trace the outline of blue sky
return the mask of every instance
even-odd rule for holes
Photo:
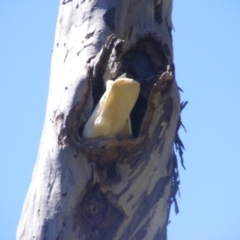
[[[183,123],[187,129],[187,133],[181,132],[181,136],[186,148],[184,155],[187,171],[183,170],[179,164],[181,183],[180,189],[181,197],[177,199],[181,213],[176,216],[172,210],[171,223],[168,228],[168,240],[240,240],[240,209],[239,205],[240,191],[239,183],[240,167],[239,147],[240,139],[240,80],[238,73],[240,66],[240,0],[222,1],[209,0],[196,1],[184,0],[174,1],[173,14],[173,22],[175,30],[173,34],[177,84],[185,91],[181,95],[182,101],[190,101],[182,115]],[[0,182],[1,195],[0,204],[2,210],[0,218],[0,240],[14,240],[16,229],[20,216],[23,203],[31,178],[33,168],[36,158],[44,120],[48,89],[51,55],[53,44],[59,1],[22,1],[10,2],[0,0],[0,20],[1,24],[0,45],[0,101],[1,105],[0,124],[1,139]]]

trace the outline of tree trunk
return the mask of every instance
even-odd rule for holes
[[[167,239],[167,227],[171,203],[175,200],[175,195],[178,188],[178,179],[176,157],[174,153],[174,143],[176,139],[181,110],[178,87],[175,81],[171,32],[172,26],[171,20],[172,0],[150,0],[146,1],[132,0],[93,0],[69,1],[61,2],[58,19],[53,53],[49,92],[45,122],[37,162],[34,169],[32,180],[24,205],[17,232],[17,239],[72,240],[90,240]],[[84,138],[82,134],[84,126],[105,90],[105,84],[108,79],[115,79],[125,73],[140,84],[140,95],[131,113],[132,137],[108,137]]]

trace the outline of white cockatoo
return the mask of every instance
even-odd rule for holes
[[[125,138],[132,135],[131,123],[130,118],[130,114],[137,100],[140,90],[140,84],[136,81],[132,79],[128,78],[122,78],[120,77],[114,81],[109,79],[106,83],[106,90],[84,127],[82,134],[83,138],[105,137],[120,136]]]

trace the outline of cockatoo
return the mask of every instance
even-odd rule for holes
[[[130,118],[130,114],[137,100],[140,90],[140,84],[136,81],[132,79],[128,78],[119,78],[114,81],[109,79],[106,83],[106,90],[84,127],[82,134],[83,138],[106,137],[120,136],[124,138],[128,137],[132,135],[131,123]]]

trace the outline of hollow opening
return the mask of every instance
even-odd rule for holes
[[[144,39],[140,41],[122,56],[121,63],[121,68],[118,73],[118,77],[124,73],[127,77],[131,78],[140,83],[140,93],[136,103],[130,115],[131,122],[132,128],[132,137],[137,138],[140,132],[141,125],[147,108],[149,96],[154,85],[159,78],[162,73],[166,70],[168,63],[162,50],[161,43],[156,42],[153,38],[149,37]],[[91,79],[91,83],[93,103],[93,111],[96,106],[104,93],[105,89],[103,79],[105,63],[102,63],[102,66],[98,68],[97,76]],[[84,126],[79,129],[79,133],[81,133]]]

